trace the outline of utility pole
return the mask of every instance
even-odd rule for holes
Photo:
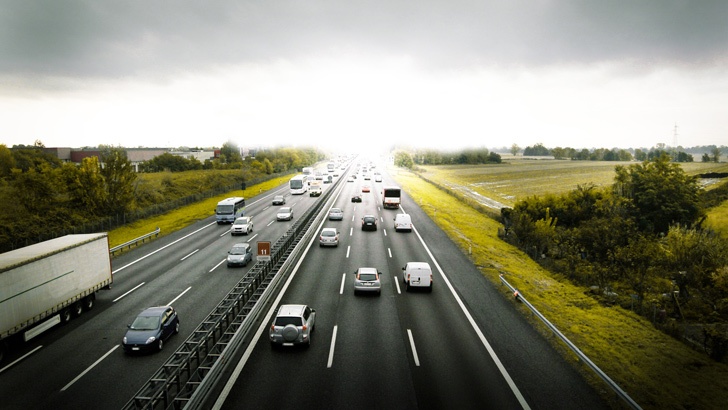
[[[673,138],[673,147],[676,148],[678,147],[678,127],[676,123],[675,123],[674,127]]]

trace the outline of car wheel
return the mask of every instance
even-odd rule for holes
[[[175,328],[174,333],[177,334],[179,333],[180,324],[178,321],[175,325]]]
[[[95,302],[95,296],[96,295],[92,294],[84,298],[84,306],[83,306],[86,311],[90,311],[94,306]]]
[[[80,316],[83,312],[83,305],[80,301],[73,304],[73,312],[74,316]]]
[[[60,318],[62,323],[67,323],[71,320],[72,316],[72,313],[70,309],[66,308],[67,309],[63,309],[60,314]]]
[[[157,350],[160,351],[163,349],[163,342],[161,338],[158,341],[157,346]]]
[[[409,292],[410,291],[410,287],[408,282],[405,282],[404,287],[405,285],[405,291]]]
[[[431,283],[428,289],[428,292],[431,293],[433,289],[433,287]]]

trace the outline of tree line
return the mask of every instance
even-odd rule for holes
[[[223,144],[219,158],[203,163],[192,157],[186,158],[165,154],[140,164],[141,173],[136,173],[123,147],[99,146],[100,156],[85,157],[80,164],[60,161],[55,155],[44,152],[42,142],[31,146],[17,145],[10,148],[0,143],[0,200],[4,205],[0,210],[0,253],[51,238],[57,234],[77,232],[101,220],[117,220],[119,225],[130,221],[131,215],[148,215],[151,208],[160,209],[159,204],[206,192],[220,193],[241,188],[241,183],[261,180],[272,175],[302,168],[325,158],[324,154],[314,149],[297,149],[289,148],[258,150],[255,157],[241,157],[239,148],[231,143]],[[153,184],[143,177],[144,173],[163,172],[197,171],[191,183],[182,183],[166,175],[159,184]]]
[[[634,160],[639,161],[652,160],[667,155],[674,162],[694,162],[693,155],[681,147],[675,148],[669,148],[664,144],[660,144],[650,149],[638,149],[631,150],[612,148],[577,149],[568,147],[560,147],[548,148],[540,143],[522,149],[517,144],[513,144],[509,150],[512,155],[515,156],[522,151],[524,156],[552,156],[556,159],[565,159],[591,161],[630,161]],[[701,162],[720,162],[721,150],[718,146],[705,147],[711,153],[705,152],[701,158]]]
[[[417,150],[410,152],[402,150],[398,151],[394,154],[394,165],[407,168],[412,168],[416,165],[454,165],[477,164],[495,164],[503,162],[499,153],[491,152],[485,148],[478,149],[467,149],[451,152],[444,152],[432,150]]]
[[[706,196],[696,177],[688,175],[667,154],[629,166],[616,166],[614,184],[600,189],[587,183],[566,194],[527,198],[516,203],[513,208],[504,208],[501,213],[505,228],[503,239],[519,247],[545,266],[577,283],[591,288],[597,297],[608,303],[617,303],[647,315],[664,314],[665,319],[672,317],[704,324],[728,324],[728,242],[704,226],[707,204],[728,200],[728,184],[723,184]],[[728,351],[728,340],[717,332],[722,348],[714,351],[715,358],[722,358]]]

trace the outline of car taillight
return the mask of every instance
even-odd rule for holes
[[[307,326],[305,325],[303,325],[302,328],[303,331],[306,331],[307,330]]]

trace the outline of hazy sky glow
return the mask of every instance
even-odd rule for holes
[[[649,0],[643,1],[558,0],[400,1],[343,2],[338,0],[280,1],[76,1],[0,0],[0,144],[32,144],[37,138],[47,146],[219,146],[230,139],[242,146],[277,145],[341,145],[354,149],[352,141],[386,147],[395,143],[438,148],[525,146],[541,143],[549,147],[651,147],[661,142],[672,146],[675,123],[680,146],[728,145],[728,5],[726,1]]]

